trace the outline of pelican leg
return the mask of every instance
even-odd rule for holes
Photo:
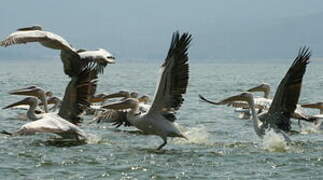
[[[163,144],[162,144],[156,149],[158,150],[162,149],[167,143],[167,137],[162,137],[163,141],[164,141]]]

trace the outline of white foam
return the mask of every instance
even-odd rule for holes
[[[282,134],[278,134],[272,129],[268,130],[267,130],[263,138],[263,148],[271,152],[286,152],[288,149],[289,151],[289,146],[288,146],[286,141]]]

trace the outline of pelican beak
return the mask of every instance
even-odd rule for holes
[[[90,100],[91,103],[97,103],[105,101],[104,100],[104,98],[102,97],[92,97]]]
[[[107,95],[103,98],[107,99],[112,98],[116,98],[127,97],[128,99],[129,95],[129,92],[125,91],[119,91],[119,92]]]
[[[301,107],[308,108],[319,109],[323,109],[323,103],[314,103],[312,104],[302,104]]]
[[[243,93],[241,94],[229,97],[219,102],[221,104],[226,104],[236,101],[248,101],[249,99],[245,97],[245,93]]]
[[[29,103],[28,98],[26,98],[22,100],[14,103],[2,108],[2,109],[6,109],[14,107],[21,105],[29,105]]]
[[[43,93],[45,92],[41,89],[34,86],[30,86],[30,87],[18,89],[9,91],[8,93],[12,95],[20,95],[31,96],[38,97],[40,98],[42,94]]]
[[[121,91],[119,92],[107,95],[103,94],[96,95],[96,96],[91,98],[91,102],[94,103],[102,102],[106,100],[107,99],[116,98],[120,98],[124,97],[128,98],[129,97],[129,93],[125,91]]]
[[[115,61],[115,57],[113,56],[107,56],[106,59],[107,63],[110,64],[115,64],[116,62]]]
[[[245,93],[242,93],[242,94],[234,96],[232,96],[217,102],[212,101],[207,99],[201,95],[199,95],[200,99],[208,103],[215,105],[225,105],[235,101],[247,101],[246,97],[245,99],[243,95]]]
[[[134,107],[138,105],[138,101],[137,101],[134,99],[126,99],[126,100],[119,102],[109,104],[102,107],[102,108],[107,109],[121,110],[134,108]]]
[[[262,84],[260,85],[247,90],[249,92],[255,92],[264,91],[263,85]]]

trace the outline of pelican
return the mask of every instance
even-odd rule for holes
[[[20,105],[29,105],[30,107],[26,114],[28,118],[34,121],[25,124],[20,128],[16,131],[12,133],[5,131],[1,132],[8,135],[16,136],[23,135],[32,135],[36,133],[53,133],[58,135],[64,138],[73,139],[79,140],[77,141],[86,140],[87,136],[85,132],[77,126],[65,120],[57,115],[53,113],[35,114],[35,111],[39,102],[37,98],[33,97],[28,97],[24,99],[11,105],[11,106]]]
[[[265,134],[265,129],[271,128],[283,135],[286,141],[289,141],[289,139],[285,132],[290,132],[291,128],[291,124],[290,119],[292,114],[295,110],[300,94],[303,76],[305,74],[306,68],[310,58],[311,54],[308,48],[305,47],[300,49],[296,58],[280,83],[278,87],[273,100],[268,111],[257,115],[255,108],[254,96],[250,93],[243,93],[239,95],[230,97],[219,102],[212,102],[215,104],[224,103],[228,103],[236,101],[247,101],[251,109],[254,124],[254,128],[257,135],[261,137]]]
[[[30,107],[27,113],[27,117],[34,121],[28,123],[24,125],[17,131],[13,133],[9,133],[5,131],[3,133],[11,135],[28,135],[38,133],[54,133],[64,138],[74,138],[77,140],[86,140],[87,134],[73,123],[75,123],[79,120],[82,113],[90,104],[89,100],[93,93],[96,86],[96,78],[92,75],[94,74],[93,69],[83,69],[78,75],[73,77],[66,89],[64,98],[62,103],[62,107],[57,114],[56,112],[51,113],[35,114],[34,111],[38,104],[38,100],[36,97],[41,97],[42,102],[45,106],[45,110],[47,105],[45,98],[45,91],[39,88],[27,88],[16,90],[11,91],[12,94],[18,94],[22,95],[35,96],[35,97],[28,97],[21,101],[15,103],[11,105],[12,107],[18,105],[29,105]]]
[[[108,100],[115,98],[121,98],[125,99],[130,98],[136,98],[138,97],[138,93],[136,92],[131,92],[131,93],[127,91],[120,91],[115,93],[109,94],[105,94],[103,93],[95,95],[90,99],[90,101],[92,104],[86,111],[86,115],[92,115],[101,110],[102,110],[102,106],[105,101]],[[101,103],[101,105],[95,104],[92,103]]]
[[[50,91],[46,91],[40,87],[36,86],[28,86],[30,87],[21,88],[23,89],[12,90],[8,92],[11,95],[15,95],[34,96],[40,99],[42,101],[40,102],[45,102],[45,104],[41,103],[39,104],[43,106],[43,109],[47,114],[48,110],[47,106],[47,102],[46,98],[49,97],[49,98],[53,96],[53,93]],[[25,106],[27,105],[22,105],[18,106],[14,106],[14,107],[26,109],[26,110],[29,108]],[[44,92],[44,94],[40,94],[40,92]],[[8,108],[3,108],[5,109],[9,108],[7,107]]]
[[[262,83],[262,84],[247,90],[247,92],[257,92],[259,91],[264,92],[264,97],[261,97],[253,96],[254,100],[254,102],[257,114],[259,114],[263,112],[264,111],[268,111],[270,108],[272,101],[271,97],[270,99],[269,97],[270,89],[270,85],[266,83]],[[199,95],[200,99],[211,104],[218,105],[225,105],[235,107],[235,112],[238,112],[242,115],[238,116],[244,119],[250,119],[251,115],[250,111],[250,107],[248,103],[243,101],[219,102],[215,103],[211,101],[208,100],[201,95]],[[291,117],[295,119],[302,120],[310,122],[315,122],[318,117],[312,116],[306,114],[301,106],[302,105],[297,104],[296,107],[295,111],[292,113]],[[300,120],[299,123],[300,125]]]
[[[81,69],[86,68],[86,66],[90,66],[96,69],[96,71],[102,73],[105,66],[110,63],[114,63],[115,56],[113,56],[107,51],[103,49],[100,49],[92,51],[87,51],[83,49],[76,50],[64,39],[60,36],[51,32],[45,31],[42,30],[42,27],[37,25],[37,26],[28,27],[17,29],[17,31],[10,34],[7,38],[0,42],[0,46],[7,47],[16,44],[22,44],[34,42],[38,42],[44,46],[48,48],[59,50],[61,51],[61,58],[63,62],[64,68],[64,72],[71,77],[78,73]],[[72,63],[76,59],[82,59],[82,63]],[[79,68],[72,67],[73,65]],[[78,72],[74,72],[77,70]]]
[[[53,104],[53,106],[48,109],[50,113],[51,112],[55,112],[60,108],[62,100],[59,98],[55,96],[53,96],[47,99],[47,104],[49,105]],[[2,108],[3,109],[15,109],[28,111],[30,106],[24,104],[18,105],[15,103]],[[24,120],[28,120],[29,118],[27,117],[25,112],[23,113],[19,112],[15,118],[14,119]],[[40,102],[37,106],[34,111],[37,115],[38,114],[44,113],[44,110],[39,107],[44,105]],[[48,93],[45,94],[48,95]]]
[[[125,98],[123,99],[132,98],[137,98],[139,96],[137,92],[131,92],[131,93],[128,91],[120,91],[118,92],[109,94],[105,94],[103,93],[95,95],[91,98],[91,102],[94,103],[104,102],[105,101],[109,99],[116,98]]]
[[[121,126],[122,125],[128,126],[132,125],[128,122],[127,117],[127,113],[129,112],[128,108],[127,110],[119,110],[109,109],[109,107],[104,106],[98,110],[101,110],[97,112],[100,112],[96,114],[94,118],[90,123],[95,122],[100,123],[104,122],[113,123],[114,126],[115,124],[117,128]],[[138,103],[140,113],[145,113],[149,110],[150,106],[148,103],[150,102],[150,100],[149,96],[145,95],[141,96],[142,97],[137,98],[139,105]],[[125,99],[121,100],[123,101],[127,100]]]
[[[129,98],[122,101],[109,104],[104,106],[104,108],[116,110],[123,110],[130,109],[126,114],[126,119],[129,123],[129,124],[134,126],[146,134],[160,136],[164,142],[156,149],[159,150],[167,144],[167,137],[175,137],[186,138],[174,124],[174,119],[168,114],[172,113],[172,117],[175,117],[174,113],[180,108],[184,100],[183,95],[186,91],[189,75],[187,50],[191,40],[191,35],[185,32],[181,35],[177,32],[175,32],[172,37],[171,45],[164,63],[161,66],[161,74],[152,104],[148,111],[144,113],[140,112],[138,99],[133,98]]]

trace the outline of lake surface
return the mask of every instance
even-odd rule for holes
[[[159,137],[142,135],[132,128],[122,128],[116,129],[108,124],[83,124],[82,128],[93,136],[92,141],[85,145],[56,147],[48,143],[53,135],[40,134],[31,136],[17,137],[10,137],[0,134],[0,171],[1,179],[27,180],[44,179],[136,179],[140,180],[145,179],[321,179],[323,175],[323,136],[322,131],[313,129],[311,124],[305,124],[301,134],[291,136],[293,143],[287,146],[278,135],[272,134],[262,140],[257,137],[252,126],[252,121],[239,119],[233,109],[225,106],[213,106],[200,101],[197,94],[201,94],[211,99],[216,100],[239,93],[262,82],[266,82],[272,85],[271,97],[292,61],[287,59],[286,63],[264,63],[224,64],[210,63],[200,64],[194,63],[190,65],[190,80],[184,104],[177,114],[177,122],[189,140],[173,139],[160,151],[154,150],[163,142]],[[60,60],[47,62],[43,61],[16,61],[12,62],[0,61],[0,106],[2,107],[23,98],[19,96],[11,96],[6,93],[12,89],[33,85],[37,85],[53,91],[55,95],[62,97],[69,79],[63,72]],[[125,63],[120,60],[117,64],[108,66],[104,75],[100,76],[97,93],[110,93],[122,90],[137,91],[143,94],[153,96],[159,73],[159,63]],[[313,62],[308,66],[299,103],[309,103],[323,100],[323,64]],[[27,121],[16,120],[17,113],[23,111],[5,110],[0,110],[0,130],[14,131]],[[300,130],[297,124],[294,120],[293,129]],[[315,114],[319,111],[307,110],[308,113]],[[86,117],[85,121],[91,120],[92,117]]]

